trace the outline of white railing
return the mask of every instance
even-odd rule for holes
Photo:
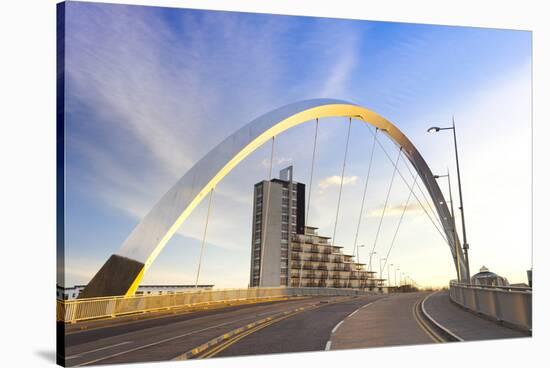
[[[523,329],[528,330],[532,330],[532,288],[504,286],[490,286],[463,284],[451,281],[449,290],[451,300],[463,307],[491,318],[514,326]]]
[[[264,301],[278,298],[308,296],[348,296],[364,294],[367,292],[355,289],[333,288],[322,288],[273,287],[269,288],[257,288],[235,289],[205,290],[183,292],[161,295],[141,295],[126,298],[122,296],[67,300],[57,300],[57,321],[72,323],[85,320],[113,317],[130,314],[177,308],[194,307],[213,304],[240,301]]]

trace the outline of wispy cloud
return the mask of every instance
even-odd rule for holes
[[[384,207],[379,207],[368,211],[367,215],[370,217],[381,217],[383,212],[385,216],[391,217],[394,216],[400,216],[405,210],[405,215],[414,214],[419,214],[423,215],[424,211],[421,206],[417,203],[409,203],[405,208],[405,204],[392,205],[387,206],[384,213]],[[427,204],[424,204],[426,209]]]
[[[358,176],[344,176],[343,178],[340,176],[330,176],[319,180],[318,184],[318,188],[323,191],[331,187],[339,187],[341,183],[345,186],[354,185],[358,182],[359,178]]]
[[[288,157],[275,157],[273,160],[273,164],[276,165],[290,165],[293,161],[293,159]],[[262,160],[262,166],[266,168],[269,168],[271,164],[270,160],[266,158]]]

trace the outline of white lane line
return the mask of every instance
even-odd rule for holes
[[[348,315],[342,320],[331,330],[331,334],[329,339],[326,344],[325,349],[326,351],[330,350],[331,346],[331,340],[332,336],[336,331],[343,323],[347,318],[351,317],[361,309],[365,308],[374,303],[374,300],[373,302],[369,302],[369,303],[358,308],[354,311]]]
[[[187,333],[175,336],[158,341],[151,343],[139,346],[131,349],[120,352],[106,356],[90,361],[79,364],[78,366],[83,366],[95,363],[97,362],[115,357],[129,353],[149,347],[157,345],[177,339],[183,337],[191,335],[196,333],[201,332],[231,324],[245,320],[250,318],[243,318],[235,321],[230,321],[212,326],[205,328],[191,331]]]
[[[341,321],[332,329],[331,334],[334,334],[336,331],[344,321],[343,319],[342,321]]]
[[[464,341],[464,339],[459,336],[448,329],[439,323],[428,313],[427,312],[425,308],[425,302],[432,296],[438,292],[434,292],[423,299],[421,303],[421,307],[422,311],[427,318],[437,326],[453,337],[458,341]]]
[[[85,355],[95,352],[104,350],[108,349],[127,344],[131,343],[133,341],[126,341],[120,343],[99,348],[92,350],[79,353],[65,358],[65,360],[68,360],[84,356]]]
[[[212,326],[201,329],[191,331],[187,333],[175,336],[158,341],[144,345],[138,346],[134,348],[106,356],[82,363],[76,366],[83,366],[91,364],[108,359],[112,358],[129,353],[146,348],[157,345],[194,334],[216,328],[250,319],[250,317],[246,317],[240,319],[226,322]],[[279,310],[278,308],[271,312],[275,313]],[[309,303],[305,306],[310,305]]]

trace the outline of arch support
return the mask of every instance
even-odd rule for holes
[[[163,196],[133,230],[117,252],[105,264],[93,278],[82,293],[82,297],[121,295],[130,296],[134,294],[144,274],[173,235],[190,214],[208,193],[235,167],[250,154],[273,137],[295,126],[317,118],[336,117],[350,117],[367,123],[379,129],[403,149],[403,153],[415,168],[428,191],[443,225],[445,234],[456,267],[461,267],[461,275],[465,274],[463,253],[456,245],[456,238],[450,213],[442,193],[425,161],[413,144],[395,125],[376,113],[363,107],[342,100],[326,99],[313,99],[294,103],[277,109],[259,117],[241,128],[220,143],[183,175]]]

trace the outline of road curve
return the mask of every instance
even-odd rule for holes
[[[294,299],[273,303],[266,303],[221,309],[209,312],[167,316],[128,323],[111,327],[100,327],[92,330],[74,331],[66,336],[67,346],[65,359],[67,366],[144,362],[170,360],[183,353],[209,340],[234,329],[274,314],[305,306],[316,306],[325,301],[329,305],[336,302],[350,299],[346,297],[312,297],[314,298]]]
[[[235,342],[216,354],[207,357],[223,357],[249,355],[298,352],[317,351],[325,350],[326,344],[333,330],[344,318],[359,309],[385,296],[368,296],[331,304],[295,315],[268,326]]]

